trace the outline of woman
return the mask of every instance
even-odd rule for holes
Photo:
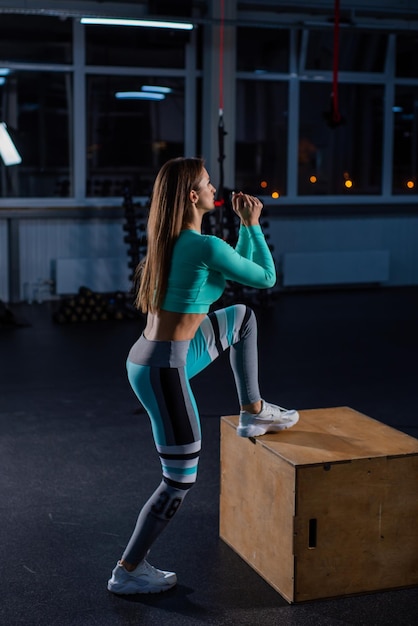
[[[166,163],[158,173],[154,186],[148,222],[148,246],[145,261],[136,269],[140,285],[135,305],[148,315],[144,332],[131,349],[127,361],[128,377],[134,391],[150,416],[154,440],[162,465],[162,482],[141,510],[132,536],[108,583],[108,590],[121,594],[159,592],[170,588],[177,582],[175,573],[155,569],[145,560],[152,544],[176,513],[196,479],[201,440],[198,410],[188,381],[228,348],[241,408],[238,435],[248,437],[289,428],[298,421],[298,413],[268,403],[261,399],[258,384],[257,349],[257,328],[254,314],[246,305],[238,304],[208,314],[209,308],[222,294],[228,279],[250,287],[267,288],[274,286],[276,278],[274,263],[259,224],[262,204],[257,198],[240,192],[233,196],[232,205],[241,222],[238,241],[235,249],[218,237],[201,234],[202,217],[214,209],[215,191],[201,158],[177,158]]]

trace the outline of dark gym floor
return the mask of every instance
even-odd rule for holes
[[[418,621],[418,587],[290,605],[218,537],[219,475],[219,416],[237,413],[237,400],[227,358],[223,357],[194,380],[193,385],[202,416],[203,448],[198,481],[182,508],[153,548],[150,560],[156,566],[177,571],[178,587],[159,595],[119,597],[108,592],[105,584],[133,528],[139,507],[160,479],[159,463],[153,447],[148,420],[129,387],[125,373],[125,356],[142,328],[141,319],[60,325],[52,323],[53,303],[10,306],[17,324],[0,327],[0,506],[1,512],[0,625],[9,626],[21,624],[47,626],[190,625],[194,624],[327,626],[345,624],[372,626],[412,625]],[[301,409],[346,405],[418,438],[417,386],[418,376],[418,288],[384,289],[281,293],[270,307],[256,308],[259,325],[260,375],[262,393],[268,400]]]

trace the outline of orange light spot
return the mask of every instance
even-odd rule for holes
[[[313,182],[313,184],[317,182],[317,177],[315,175],[311,175],[309,179],[312,184]]]
[[[260,184],[261,188],[265,189],[266,187],[267,189],[268,184],[267,182],[263,180]]]
[[[280,195],[279,192],[275,191],[271,194],[271,197],[275,199],[279,198]]]
[[[412,189],[416,186],[415,185],[414,181],[410,180],[408,180],[406,184],[409,189]]]
[[[351,188],[353,186],[353,182],[351,180],[347,179],[344,184],[346,187],[347,188]]]

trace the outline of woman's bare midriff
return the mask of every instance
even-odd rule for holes
[[[174,341],[189,340],[193,338],[205,315],[206,314],[184,313],[179,313],[161,310],[156,313],[148,313],[146,326],[144,332],[146,339],[156,341]]]

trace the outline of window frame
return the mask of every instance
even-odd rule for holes
[[[264,81],[288,81],[289,124],[288,131],[288,144],[287,193],[276,200],[264,194],[260,196],[265,204],[271,206],[308,207],[363,205],[372,206],[393,204],[412,205],[418,203],[418,189],[410,195],[392,194],[393,166],[393,136],[394,124],[392,108],[394,104],[396,86],[401,85],[418,86],[418,79],[395,77],[396,33],[389,33],[384,68],[384,72],[338,72],[338,82],[342,84],[383,84],[384,94],[382,176],[381,194],[353,195],[346,194],[336,195],[298,194],[298,169],[297,165],[299,133],[299,105],[300,85],[304,82],[325,82],[332,85],[333,77],[332,71],[319,71],[306,69],[305,64],[306,58],[308,30],[297,27],[289,27],[291,31],[289,73],[265,73],[258,75],[247,72],[237,72],[236,77],[241,80]],[[298,56],[298,36],[301,30],[300,54]]]
[[[339,72],[338,79],[340,83],[382,84],[384,89],[384,108],[382,174],[382,188],[380,194],[356,195],[298,195],[297,149],[299,134],[299,106],[300,86],[303,82],[320,80],[332,84],[332,71],[306,70],[305,59],[309,29],[290,24],[279,27],[290,29],[289,72],[255,74],[251,72],[240,72],[226,67],[224,81],[234,85],[236,80],[267,81],[281,80],[288,83],[288,98],[287,175],[286,194],[275,200],[268,196],[260,196],[265,203],[275,207],[304,208],[327,207],[330,211],[342,205],[359,205],[374,211],[384,204],[390,211],[390,205],[407,207],[418,204],[418,189],[410,194],[392,193],[394,115],[392,110],[397,85],[418,87],[418,78],[396,77],[396,32],[389,33],[383,72]],[[86,197],[86,77],[90,74],[112,75],[116,72],[121,75],[179,77],[184,78],[185,90],[185,116],[184,135],[185,155],[195,155],[197,146],[203,144],[205,131],[202,124],[201,137],[196,137],[196,120],[202,118],[203,111],[198,111],[198,80],[209,82],[203,70],[197,68],[198,40],[196,29],[192,32],[190,40],[186,45],[184,68],[89,66],[85,64],[85,37],[87,26],[81,24],[79,18],[73,16],[73,64],[22,63],[6,63],[10,69],[32,71],[66,72],[73,74],[73,124],[72,133],[74,150],[72,167],[73,193],[72,197],[0,198],[0,209],[27,208],[74,208],[120,206],[121,199],[117,197]],[[227,127],[231,142],[235,142],[235,127]],[[217,94],[211,94],[211,103],[216,106]],[[198,28],[213,29],[215,25],[203,24]],[[239,20],[234,28],[239,28]],[[242,13],[240,20],[246,17]],[[141,202],[147,198],[138,198]]]
[[[184,69],[174,68],[103,66],[85,65],[85,44],[86,26],[81,23],[79,18],[72,18],[73,32],[73,64],[58,64],[7,62],[7,66],[12,70],[63,72],[73,74],[73,128],[71,129],[73,141],[73,161],[70,165],[70,176],[73,182],[73,194],[67,198],[51,197],[0,197],[0,209],[43,208],[64,208],[111,207],[120,206],[121,200],[120,196],[98,197],[86,195],[87,172],[86,153],[87,136],[86,117],[86,76],[91,75],[151,76],[178,77],[183,78],[185,86],[185,120],[184,137],[185,153],[191,155],[195,153],[197,141],[195,130],[196,122],[196,83],[202,72],[196,69],[196,34],[191,32],[190,42],[186,44]],[[148,198],[142,197],[135,200],[144,201]]]

